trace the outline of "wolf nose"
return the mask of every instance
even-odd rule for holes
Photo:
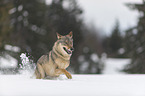
[[[74,51],[74,48],[69,49],[72,51]]]

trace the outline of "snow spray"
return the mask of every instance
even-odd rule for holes
[[[26,56],[26,53],[21,53],[20,58],[21,58],[20,71],[19,69],[20,74],[33,74],[35,67],[35,63],[32,62],[34,61],[28,58],[31,56]]]

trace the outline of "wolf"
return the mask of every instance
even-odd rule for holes
[[[59,34],[58,32],[57,35],[57,40],[54,44],[54,45],[52,49],[48,54],[44,55],[43,55],[38,59],[36,67],[35,72],[36,79],[43,79],[48,76],[53,77],[58,77],[62,74],[65,74],[68,79],[72,79],[72,78],[71,74],[65,69],[69,66],[70,62],[70,58],[74,49],[73,46],[73,35],[72,30],[69,34],[64,36]]]

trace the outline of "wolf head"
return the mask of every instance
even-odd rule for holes
[[[57,33],[57,38],[58,40],[57,41],[58,45],[63,53],[67,54],[68,55],[72,55],[72,51],[74,50],[73,45],[73,41],[72,36],[73,38],[73,33],[71,32],[67,35],[63,36]]]

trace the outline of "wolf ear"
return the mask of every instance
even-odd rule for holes
[[[55,33],[57,34],[57,38],[59,39],[63,38],[61,37],[63,36],[58,33]]]
[[[73,35],[73,32],[71,31],[67,36],[71,37],[72,39]]]

